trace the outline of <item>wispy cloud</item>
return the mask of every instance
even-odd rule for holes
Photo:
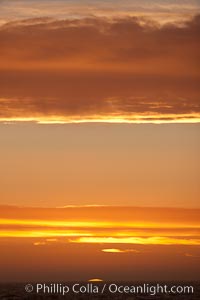
[[[37,246],[43,246],[47,244],[44,242],[34,242],[34,244],[32,245]]]
[[[183,22],[195,14],[199,8],[199,3],[196,1],[180,1],[182,0],[174,1],[165,1],[159,0],[150,2],[143,0],[103,1],[92,1],[88,0],[80,1],[66,1],[60,0],[56,1],[48,0],[35,1],[31,0],[28,1],[24,0],[5,0],[0,2],[0,11],[1,23],[4,24],[12,20],[17,20],[41,17],[50,17],[56,19],[75,19],[94,16],[99,17],[107,17],[111,18],[116,16],[120,17],[127,16],[145,16],[157,21],[162,24],[168,22]],[[115,9],[113,11],[113,5]]]
[[[139,250],[131,249],[122,249],[112,248],[108,248],[106,249],[102,249],[102,252],[109,253],[140,253],[140,252]]]
[[[72,240],[70,241],[77,243],[89,243],[96,244],[100,243],[105,244],[125,244],[154,245],[200,245],[200,240],[199,238],[195,239],[187,238],[186,239],[180,238],[174,238],[158,236],[159,237],[150,237],[146,238],[138,237],[119,238],[111,237],[92,237],[86,238],[88,237],[83,237]]]
[[[200,255],[189,253],[185,253],[184,256],[191,258],[200,258]]]

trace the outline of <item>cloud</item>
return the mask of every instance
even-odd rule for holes
[[[191,258],[200,258],[200,255],[193,254],[189,253],[185,253],[184,256]]]
[[[130,17],[112,20],[100,18],[91,18],[76,20],[53,21],[48,19],[37,19],[11,23],[0,28],[0,41],[1,45],[0,54],[0,121],[18,121],[34,121],[43,123],[56,122],[106,121],[127,122],[165,122],[176,121],[199,122],[200,118],[199,84],[199,55],[200,41],[199,37],[200,17],[196,16],[184,26],[180,28],[172,24],[161,27],[157,27],[153,22],[145,21],[146,26],[139,23],[141,19]]]
[[[165,1],[160,0],[154,1],[137,0],[109,1],[92,1],[88,0],[80,1],[69,1],[57,0],[56,2],[51,0],[28,0],[30,1],[22,0],[0,0],[0,15],[1,23],[4,24],[12,19],[17,20],[28,19],[38,17],[50,17],[56,19],[76,19],[94,16],[97,17],[106,17],[110,18],[118,16],[118,17],[129,16],[146,16],[163,24],[170,21],[179,22],[183,22],[195,14],[199,9],[199,3],[196,1],[180,1],[182,0],[174,1],[165,0]]]
[[[50,207],[23,207],[4,205],[0,205],[0,220],[20,220],[24,222],[40,222],[41,220],[49,222],[64,222],[66,223],[79,221],[80,222],[111,222],[120,223],[122,227],[125,224],[129,224],[132,222],[139,227],[146,228],[145,224],[151,225],[151,228],[154,228],[154,224],[163,224],[162,228],[173,228],[173,225],[180,225],[180,228],[189,226],[191,228],[200,228],[200,222],[199,217],[200,213],[200,209],[168,208],[150,207],[116,206],[76,206],[68,206],[60,208]],[[173,224],[172,227],[168,225]],[[133,220],[133,215],[134,217],[134,223]]]
[[[121,244],[159,245],[200,245],[200,236],[199,209],[146,208],[122,207],[89,207],[47,208],[21,208],[1,206],[0,215],[0,238],[12,239],[13,238],[20,238],[35,239],[35,245],[39,245],[38,238],[42,238],[46,241],[39,241],[43,243],[61,242],[70,243]],[[103,252],[131,252],[138,253],[133,249],[109,248],[103,248]]]
[[[47,244],[44,242],[34,242],[34,244],[32,245],[37,246],[43,246]]]
[[[100,251],[107,253],[140,253],[141,251],[133,249],[122,249],[111,248],[107,249],[103,249]]]
[[[200,244],[200,239],[188,239],[174,238],[158,236],[159,237],[151,237],[147,238],[139,237],[119,238],[111,237],[80,237],[70,241],[76,243],[80,243],[103,244],[126,244],[147,245],[194,245],[199,246]]]
[[[184,74],[195,75],[199,74],[198,69],[192,64],[199,56],[196,48],[199,44],[198,32],[199,30],[199,16],[197,16],[183,28],[179,28],[172,24],[158,29],[153,22],[146,21],[146,26],[140,25],[140,18],[132,17],[118,19],[111,21],[101,18],[90,18],[79,20],[74,20],[52,21],[45,18],[31,19],[18,22],[12,22],[2,27],[0,31],[1,51],[1,68],[6,69],[12,69],[25,70],[29,69],[38,70],[79,70],[110,71],[129,72],[139,74],[177,74],[182,70]],[[167,65],[172,61],[175,65]],[[182,64],[184,61],[184,69]]]

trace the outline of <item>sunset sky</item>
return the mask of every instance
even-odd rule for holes
[[[1,281],[33,281],[47,280],[88,280],[94,278],[99,278],[103,280],[179,280],[195,280],[199,279],[200,239],[200,209],[169,209],[150,208],[86,206],[59,208],[25,208],[1,206],[0,220],[1,224],[0,240],[1,246]],[[13,273],[13,267],[21,271]]]
[[[81,0],[0,0],[0,243],[0,281],[75,280],[88,280],[92,278],[107,280],[196,280],[200,278],[200,141],[200,63],[200,1],[174,0]]]
[[[164,124],[160,125],[148,124],[80,124],[52,125],[18,124],[0,125],[0,142],[1,146],[0,169],[1,186],[0,193],[1,203],[12,205],[48,206],[53,207],[57,206],[94,204],[103,205],[120,205],[166,207],[200,207],[199,172],[200,160],[199,153],[200,149],[199,130],[200,124]]]

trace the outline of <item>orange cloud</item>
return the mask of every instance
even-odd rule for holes
[[[34,242],[34,246],[42,246],[47,244],[44,242]]]
[[[159,237],[151,237],[147,238],[135,237],[123,238],[107,237],[103,238],[99,237],[88,237],[90,238],[85,237],[72,240],[70,241],[77,243],[92,243],[96,244],[100,243],[111,244],[126,244],[147,245],[194,245],[199,246],[200,244],[200,238],[196,239],[183,239],[177,238],[163,237],[157,236]]]
[[[200,255],[199,255],[188,253],[183,254],[187,257],[196,258],[200,258]]]
[[[2,206],[0,216],[0,238],[42,238],[46,240],[41,242],[57,242],[61,241],[66,243],[117,244],[163,245],[200,245],[200,236],[199,209],[177,209],[145,208],[123,207],[86,207],[48,208],[19,208]],[[103,252],[135,252],[135,250],[120,250],[117,248],[102,249]],[[34,243],[38,243],[37,239]]]
[[[199,40],[198,36],[199,26],[199,16],[195,16],[192,20],[187,22],[183,28],[180,28],[175,25],[171,24],[158,28],[154,23],[148,22],[144,25],[140,25],[140,19],[135,17],[130,17],[119,19],[110,20],[101,18],[90,18],[78,20],[48,21],[41,19],[40,23],[25,20],[19,24],[14,22],[10,24],[0,27],[1,55],[1,69],[6,70],[57,70],[101,71],[130,72],[135,74],[184,75],[199,75],[199,71],[194,62],[198,60],[198,54]],[[23,46],[28,44],[28,48]],[[181,38],[181,44],[178,42]]]
[[[43,123],[94,122],[134,122],[138,123],[147,122],[199,122],[200,118],[199,93],[198,85],[199,79],[199,34],[200,18],[197,16],[180,28],[172,24],[159,28],[151,22],[141,26],[139,18],[131,17],[111,20],[99,18],[57,21],[48,22],[44,20],[39,23],[29,21],[2,26],[0,30],[0,88],[1,92],[0,105],[0,120],[5,122],[14,121],[32,121]]]
[[[131,249],[124,249],[126,250],[122,249],[110,248],[108,249],[102,249],[102,252],[109,253],[140,253],[140,252],[139,250]]]
[[[182,24],[182,22],[193,16],[199,10],[199,3],[196,1],[185,0],[185,1],[176,0],[172,1],[166,0],[164,2],[160,0],[148,2],[144,0],[137,0],[109,1],[95,1],[97,0],[89,1],[86,0],[82,1],[66,1],[60,0],[54,1],[42,0],[38,1],[30,0],[29,1],[23,0],[19,1],[13,0],[9,0],[9,4],[7,1],[0,1],[0,17],[1,19],[0,24],[4,24],[14,18],[19,22],[24,19],[40,17],[66,19],[64,18],[75,19],[88,17],[92,16],[114,18],[112,17],[135,16],[144,16],[157,21],[161,24],[164,24],[168,22],[176,22]]]

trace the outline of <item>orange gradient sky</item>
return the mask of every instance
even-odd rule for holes
[[[22,123],[24,124],[0,125],[0,179],[1,183],[0,196],[1,204],[52,207],[56,206],[96,204],[104,205],[151,206],[157,207],[161,206],[168,207],[199,207],[200,192],[199,187],[199,168],[200,164],[199,155],[200,148],[199,131],[199,124],[165,124],[161,125],[143,124],[138,125],[128,124],[89,124],[39,125]]]
[[[42,125],[18,123],[0,126],[0,146],[1,151],[0,164],[0,180],[1,184],[0,195],[0,260],[1,270],[0,281],[41,281],[86,280],[97,278],[108,280],[195,280],[199,278],[200,246],[199,177],[199,124],[165,124],[161,125],[145,124],[84,124]],[[19,271],[13,273],[13,268]]]
[[[86,280],[93,278],[105,280],[194,280],[200,279],[200,183],[199,179],[200,161],[200,88],[200,41],[199,36],[200,26],[199,1],[191,0],[41,0],[0,0],[0,243],[0,282]]]
[[[123,280],[152,280],[152,270],[154,270],[154,279],[165,280],[189,280],[196,279],[199,275],[200,239],[200,209],[186,209],[119,207],[87,206],[59,208],[32,208],[8,206],[0,206],[0,222],[1,270],[0,281],[8,281],[12,267],[20,268],[20,274],[10,276],[11,281],[34,280],[64,280],[88,280],[92,278]],[[15,249],[16,261],[12,254],[12,249]]]

